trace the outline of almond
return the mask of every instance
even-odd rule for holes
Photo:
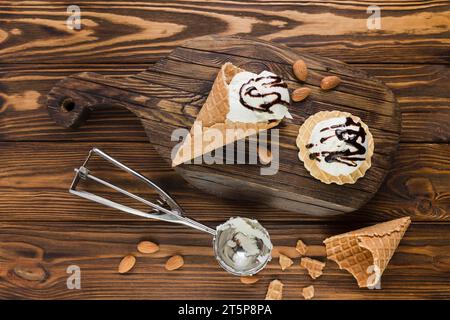
[[[303,100],[307,98],[311,92],[311,89],[306,87],[302,87],[302,88],[295,89],[292,94],[292,99],[294,102],[298,102]]]
[[[258,146],[258,155],[260,162],[264,165],[265,165],[269,164],[272,160],[272,154],[269,150],[264,147],[260,146]]]
[[[335,76],[326,76],[328,77],[324,77],[321,81],[321,85],[320,85],[323,90],[330,90],[334,88],[340,84],[341,80],[339,77]]]
[[[296,61],[293,66],[293,70],[294,74],[298,80],[305,81],[307,77],[308,73],[307,67],[305,62],[302,60],[300,59]]]
[[[125,256],[121,261],[118,268],[118,272],[121,274],[125,273],[131,270],[134,266],[136,262],[136,259],[132,254]]]
[[[246,284],[253,284],[259,281],[261,279],[257,276],[255,275],[253,276],[241,276],[240,279],[241,283]]]
[[[183,257],[179,255],[175,255],[168,259],[165,265],[165,269],[169,271],[172,271],[180,268],[184,265],[184,261]]]
[[[159,247],[157,244],[150,241],[142,241],[138,244],[137,248],[140,253],[147,254],[155,253],[155,252],[159,251]]]

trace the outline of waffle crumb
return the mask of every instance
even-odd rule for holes
[[[297,242],[296,247],[296,251],[302,256],[304,256],[305,255],[307,251],[307,247],[303,241],[299,239]]]
[[[281,281],[277,280],[274,280],[270,282],[267,292],[265,300],[281,300],[282,298],[283,284]]]
[[[280,253],[279,256],[279,263],[281,267],[282,271],[283,271],[291,266],[292,266],[293,262],[289,257]]]
[[[309,300],[313,298],[315,293],[314,288],[315,287],[311,285],[311,286],[306,287],[302,289],[302,294],[305,300]]]
[[[306,257],[301,259],[300,266],[308,271],[309,275],[314,279],[316,279],[321,276],[323,272],[322,271],[326,264],[322,262],[314,259],[308,258],[307,259]]]

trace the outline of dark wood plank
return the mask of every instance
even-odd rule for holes
[[[300,299],[299,291],[305,286],[314,284],[318,299],[450,299],[448,216],[450,209],[449,144],[423,144],[427,142],[450,143],[450,80],[448,43],[450,6],[446,1],[434,0],[419,3],[407,0],[382,3],[382,31],[369,31],[365,28],[366,10],[371,1],[354,2],[277,0],[269,1],[220,1],[170,0],[163,3],[79,0],[83,16],[83,30],[74,32],[64,27],[67,3],[44,1],[0,1],[1,26],[0,33],[0,141],[37,141],[17,143],[0,143],[2,166],[0,176],[0,298],[128,298],[132,299],[185,298],[212,299],[235,298],[262,299],[270,279],[281,278],[285,284],[285,298]],[[401,144],[391,171],[379,192],[362,210],[343,217],[320,219],[243,201],[224,200],[209,196],[188,185],[154,152],[137,117],[121,108],[109,106],[93,113],[86,125],[75,131],[57,127],[47,115],[45,96],[57,81],[70,74],[87,71],[122,77],[142,71],[186,40],[208,33],[251,35],[296,47],[301,52],[310,52],[352,63],[385,82],[395,94],[402,112],[402,142],[415,142]],[[153,179],[173,194],[190,215],[212,226],[233,215],[253,216],[261,220],[272,233],[277,250],[291,251],[297,237],[314,246],[316,255],[322,260],[320,243],[325,237],[358,228],[372,221],[382,221],[411,214],[414,221],[440,221],[440,223],[412,224],[382,279],[382,290],[358,290],[354,279],[329,260],[323,277],[313,282],[297,265],[281,274],[276,261],[271,263],[258,284],[247,287],[217,267],[211,253],[209,236],[184,228],[135,218],[70,195],[67,190],[73,174],[71,169],[80,165],[87,152],[94,145],[103,148]],[[154,257],[138,257],[138,264],[131,274],[119,277],[116,270],[121,257],[136,250],[135,246],[142,238],[162,243],[162,250]],[[67,277],[66,269],[71,263],[82,267],[82,290],[67,290],[65,285]],[[173,253],[184,254],[187,264],[176,273],[166,273],[163,268],[164,261]],[[148,196],[144,189],[119,174],[112,179],[139,194]],[[20,270],[32,270],[36,276],[43,272],[43,281],[30,281],[19,277]],[[346,89],[363,91],[363,87],[354,87],[350,79],[344,79]],[[192,105],[186,109],[192,113],[202,100],[192,96]],[[167,96],[173,93],[154,87],[158,95]],[[96,172],[108,178],[111,173],[104,169]],[[88,185],[97,192],[104,193],[103,189]],[[376,118],[373,122],[381,125],[383,119]],[[159,108],[173,108],[170,103]]]
[[[450,6],[446,1],[432,0],[424,2],[410,1],[392,1],[381,3],[381,30],[367,30],[367,8],[375,3],[371,1],[347,2],[343,3],[329,0],[315,1],[221,1],[198,2],[194,0],[180,1],[173,0],[160,3],[149,1],[132,2],[116,1],[99,2],[91,0],[79,0],[78,4],[82,11],[82,29],[78,31],[69,30],[63,23],[67,14],[67,4],[62,2],[42,1],[29,2],[25,1],[0,1],[0,8],[4,21],[1,34],[2,44],[0,51],[1,62],[67,62],[72,63],[87,62],[138,63],[155,61],[186,40],[207,34],[234,35],[247,35],[288,45],[347,62],[448,63],[449,14]]]
[[[0,174],[0,221],[118,221],[131,220],[144,221],[69,194],[68,189],[74,174],[72,169],[80,166],[90,148],[97,146],[126,164],[154,180],[177,200],[189,215],[203,221],[219,222],[225,217],[239,215],[246,216],[250,215],[264,222],[321,221],[381,221],[409,215],[416,221],[450,221],[450,174],[448,162],[450,158],[450,146],[443,144],[404,144],[400,146],[391,170],[379,191],[367,205],[357,212],[338,218],[319,218],[271,208],[266,206],[245,201],[220,199],[201,192],[188,184],[162,159],[148,143],[136,143],[86,142],[78,143],[70,142],[22,143],[0,143],[1,148],[0,159],[3,165]],[[92,165],[93,173],[125,187],[131,191],[144,195],[152,200],[145,187],[104,163],[97,162]],[[92,183],[87,189],[97,192],[106,191]],[[113,196],[110,191],[104,196]],[[125,201],[124,197],[116,199],[120,201]]]
[[[189,48],[178,47],[166,58],[160,60],[152,70],[162,72],[170,72],[176,75],[187,76],[181,72],[184,68],[182,63],[195,64],[195,73],[189,76],[195,78],[202,80],[209,80],[211,77],[211,73],[216,74],[218,69],[225,63],[228,62],[245,67],[250,67],[260,64],[278,74],[285,74],[284,80],[298,84],[298,80],[293,73],[291,63],[288,64],[283,60],[275,62],[269,61],[263,59],[259,60],[253,57],[246,57],[216,52],[212,53],[207,51],[193,50]],[[385,90],[385,86],[380,82],[374,82],[373,79],[367,79],[367,75],[362,72],[353,69],[351,73],[340,70],[339,66],[335,70],[325,67],[314,59],[309,59],[309,61],[305,61],[308,67],[308,76],[306,80],[301,83],[313,86],[318,87],[323,77],[331,75],[338,75],[341,79],[341,83],[337,89],[342,92],[361,95],[384,101],[394,101],[393,95]],[[267,55],[265,59],[277,60],[272,56],[268,58]],[[182,70],[177,72],[177,68]]]
[[[280,154],[277,160],[276,179],[271,175],[261,175],[259,166],[180,166],[175,169],[192,184],[204,191],[230,198],[243,198],[298,212],[306,211],[311,214],[322,215],[345,213],[358,209],[372,197],[382,182],[398,144],[400,127],[399,109],[391,91],[379,81],[370,78],[363,72],[338,61],[321,58],[313,55],[301,55],[287,47],[263,41],[230,37],[218,37],[208,36],[186,42],[182,47],[191,49],[178,53],[178,57],[186,55],[186,61],[178,61],[169,66],[162,61],[141,73],[124,79],[112,79],[93,73],[85,73],[69,77],[58,83],[48,94],[48,109],[51,116],[59,125],[70,128],[77,127],[84,122],[88,114],[99,105],[120,105],[134,112],[142,121],[150,140],[160,154],[170,162],[172,151],[178,142],[172,139],[174,130],[190,128],[203,102],[195,104],[196,96],[207,97],[217,73],[219,65],[211,72],[210,65],[202,75],[210,79],[204,80],[191,77],[197,67],[205,62],[203,52],[210,52],[212,56],[221,51],[228,56],[245,57],[244,63],[237,64],[243,68],[257,73],[271,68],[264,63],[271,62],[290,67],[279,70],[282,77],[293,79],[287,82],[290,90],[298,87],[291,70],[293,62],[302,58],[312,69],[312,76],[308,86],[314,89],[309,101],[325,102],[329,105],[317,104],[319,110],[328,110],[332,103],[332,110],[355,110],[363,115],[362,120],[370,127],[376,146],[371,168],[367,174],[352,185],[325,185],[310,176],[298,159],[296,140],[300,126],[311,113],[307,113],[308,105],[294,104],[288,108],[293,117],[292,121],[284,121],[280,126]],[[320,90],[320,80],[328,73],[337,72],[345,78],[343,89],[328,91]],[[374,126],[372,114],[380,115],[384,120],[379,129]],[[68,111],[61,107],[61,101],[72,100],[74,109]],[[194,106],[194,113],[186,112],[186,106]],[[353,84],[361,80],[362,84],[349,86],[349,78]],[[259,65],[255,68],[253,59],[258,59]],[[167,108],[154,108],[166,103]],[[343,192],[347,197],[336,197]],[[185,74],[176,74],[181,69]]]
[[[240,284],[239,278],[230,275],[220,269],[212,255],[211,236],[181,226],[153,223],[31,222],[11,223],[2,221],[0,237],[0,298],[69,299],[77,298],[152,299],[264,299],[269,281],[277,278],[285,283],[284,299],[301,299],[300,292],[303,287],[314,284],[317,299],[450,299],[450,253],[449,224],[413,224],[409,228],[381,279],[381,290],[359,289],[353,277],[344,270],[339,270],[334,262],[328,261],[321,277],[313,281],[299,265],[298,257],[294,257],[295,265],[284,272],[281,271],[276,258],[260,274],[261,280],[253,285]],[[276,248],[275,252],[292,253],[296,240],[300,238],[306,243],[313,246],[312,255],[319,255],[318,259],[325,261],[320,248],[322,242],[326,237],[355,229],[367,224],[326,225],[322,224],[266,224]],[[81,290],[68,290],[65,284],[69,275],[65,272],[70,264],[81,267]],[[137,265],[128,275],[117,274],[117,266],[122,257],[129,253],[137,254]],[[159,243],[161,250],[153,255],[144,255],[136,253],[136,243],[145,239]],[[171,272],[164,271],[164,263],[172,254],[182,254],[186,263],[181,269]],[[27,280],[20,276],[22,270],[31,270],[31,275],[37,275],[36,280]]]
[[[320,83],[319,81],[312,85],[305,85],[313,90],[309,100],[313,100],[338,106],[342,106],[352,110],[355,109],[381,115],[392,119],[395,115],[395,109],[391,107],[394,101],[384,101],[380,99],[371,98],[363,96],[356,90],[352,92],[344,92],[339,89],[334,91],[326,92],[320,89]],[[183,77],[180,75],[172,75],[168,73],[171,71],[163,72],[158,70],[164,70],[165,65],[161,66],[158,62],[155,67],[158,71],[149,70],[132,77],[139,79],[144,79],[152,83],[164,85],[170,81],[171,88],[190,92],[198,92],[199,88],[209,90],[212,84],[219,69],[215,70],[217,72],[211,72],[211,69],[206,69],[209,76],[210,81],[190,78],[192,77]],[[185,70],[190,70],[190,64],[185,63],[181,64],[174,64],[170,65],[176,70],[181,67]],[[299,82],[286,81],[290,90],[294,90],[301,86]],[[383,94],[378,94],[378,97],[391,94],[386,92]],[[300,107],[302,103],[293,103],[294,106]],[[376,94],[374,89],[370,94]],[[398,131],[398,127],[391,131]],[[391,128],[394,125],[390,124]]]
[[[123,109],[111,107],[94,112],[86,125],[75,131],[65,129],[55,125],[48,115],[46,108],[45,96],[57,81],[66,76],[84,71],[100,73],[113,76],[125,76],[145,70],[146,65],[110,65],[106,64],[88,65],[1,65],[0,72],[0,140],[18,141],[23,140],[63,140],[92,141],[96,139],[120,141],[148,141],[140,123],[133,114]],[[402,112],[402,130],[400,138],[402,142],[450,142],[450,110],[448,106],[450,99],[450,70],[447,66],[431,65],[377,65],[357,65],[364,70],[385,82],[394,92]],[[373,118],[373,123],[380,123],[381,119]],[[313,111],[315,106],[311,105]]]
[[[360,65],[364,70],[386,83],[387,85],[394,93],[400,106],[402,118],[401,142],[450,142],[450,68],[446,66],[431,65],[427,66],[423,65],[411,65],[407,66],[391,65]]]
[[[140,123],[134,114],[125,109],[112,106],[98,110],[92,114],[87,124],[76,131],[62,128],[56,125],[48,114],[46,96],[57,81],[69,75],[83,71],[96,71],[106,73],[112,77],[138,72],[144,70],[146,66],[133,65],[19,65],[3,65],[0,70],[0,140],[72,140],[81,141],[85,140],[128,141],[148,141]]]

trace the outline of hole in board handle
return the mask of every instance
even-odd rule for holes
[[[64,112],[69,112],[73,111],[75,107],[75,103],[72,98],[67,98],[63,99],[60,105],[61,110]]]

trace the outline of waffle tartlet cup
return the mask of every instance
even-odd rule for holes
[[[369,130],[368,126],[358,117],[347,112],[335,111],[321,111],[309,117],[300,127],[296,142],[299,149],[298,157],[304,164],[305,168],[309,171],[312,176],[324,183],[328,184],[335,183],[340,185],[345,184],[352,184],[365,175],[366,171],[371,167],[371,160],[374,150],[374,142],[373,137]],[[310,143],[313,130],[317,124],[322,121],[334,118],[346,118],[349,117],[354,121],[361,124],[361,126],[366,133],[367,144],[367,148],[364,161],[352,172],[348,174],[332,175],[326,172],[319,167],[317,161],[309,158],[310,150],[305,146]]]

